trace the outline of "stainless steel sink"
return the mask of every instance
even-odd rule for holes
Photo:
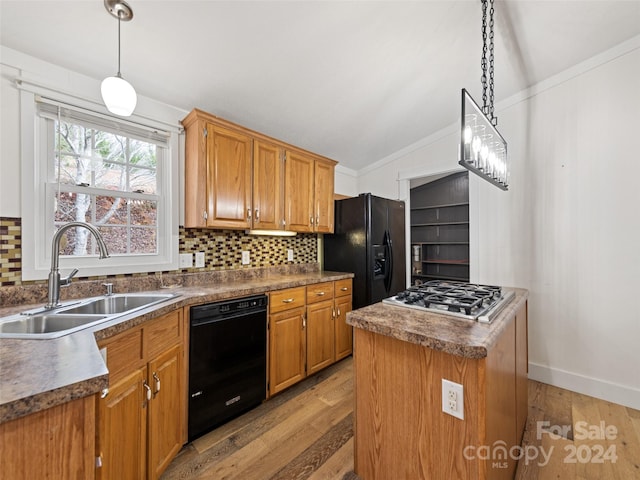
[[[52,338],[59,335],[47,335],[61,332],[70,333],[99,322],[106,318],[106,315],[70,315],[52,313],[24,316],[18,316],[14,319],[0,323],[0,335],[14,337],[19,336],[46,335],[47,338]]]
[[[55,309],[24,312],[8,317],[0,318],[0,338],[45,339],[60,337],[104,322],[112,320],[138,310],[175,298],[178,294],[150,294],[133,293],[125,294],[106,295],[64,305]]]
[[[156,303],[164,301],[171,297],[170,295],[155,295],[133,294],[118,294],[94,299],[74,307],[61,309],[61,313],[70,314],[79,314],[83,315],[87,314],[110,315],[125,313],[140,308],[152,305]]]

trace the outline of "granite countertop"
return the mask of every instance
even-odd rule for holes
[[[73,400],[97,393],[108,387],[108,371],[97,346],[97,342],[176,309],[188,306],[212,302],[323,282],[352,278],[352,273],[317,271],[302,273],[275,273],[256,278],[237,278],[212,284],[187,286],[190,282],[154,291],[164,293],[171,293],[179,295],[166,302],[140,310],[96,326],[54,339],[27,340],[23,339],[0,339],[0,424],[4,422]],[[40,308],[43,304],[33,304],[0,308],[0,317],[31,309]],[[116,289],[115,293],[125,290]]]
[[[505,306],[500,314],[489,324],[441,314],[420,311],[415,309],[378,303],[347,313],[347,323],[358,328],[448,353],[468,358],[484,358],[501,333],[507,325],[508,321],[528,298],[528,290],[509,288],[516,294],[510,303]]]

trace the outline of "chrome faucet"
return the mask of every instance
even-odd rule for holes
[[[53,236],[51,258],[51,270],[48,277],[48,302],[44,308],[51,309],[55,308],[59,305],[60,293],[60,287],[70,285],[73,276],[79,271],[75,268],[67,277],[61,280],[58,268],[59,264],[59,258],[60,240],[64,232],[70,228],[75,227],[82,227],[90,231],[96,239],[100,252],[99,259],[110,257],[105,243],[101,235],[97,229],[88,223],[79,221],[74,221],[66,224],[59,228]]]

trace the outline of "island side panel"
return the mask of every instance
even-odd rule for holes
[[[484,420],[478,400],[478,360],[460,357],[357,328],[354,330],[355,342],[355,471],[362,480],[388,480],[392,478],[409,478],[413,480],[441,478],[477,479],[481,476],[479,460],[466,460],[463,454],[464,446],[477,444],[480,432],[479,423]],[[442,413],[441,384],[443,378],[462,384],[464,388],[464,421]]]
[[[518,444],[516,432],[516,347],[515,343],[516,327],[515,318],[512,318],[486,357],[481,363],[481,373],[484,365],[486,380],[486,390],[485,394],[486,404],[486,439],[476,446],[488,447],[488,457],[485,461],[484,466],[486,474],[481,477],[493,480],[514,479],[516,460],[508,454],[512,447]]]

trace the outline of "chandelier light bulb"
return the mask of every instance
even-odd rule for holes
[[[107,77],[102,81],[101,90],[103,101],[110,112],[117,115],[127,117],[132,114],[137,104],[137,96],[135,90],[130,83],[125,80],[118,74],[115,76]]]

